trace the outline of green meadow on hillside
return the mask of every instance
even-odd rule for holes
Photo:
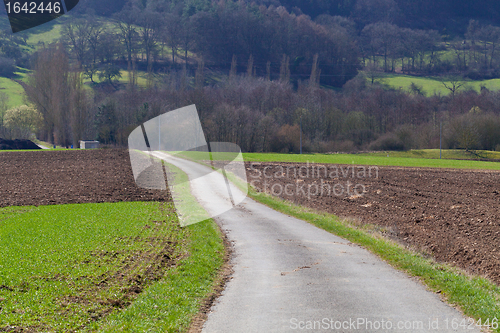
[[[24,96],[24,90],[21,85],[13,80],[8,78],[0,77],[0,92],[3,92],[7,94],[9,98],[9,107],[13,108],[24,104],[23,100]]]
[[[390,74],[380,74],[380,77],[375,79],[374,81],[395,89],[402,89],[408,92],[412,83],[413,83],[422,88],[424,95],[429,96],[436,94],[447,95],[451,93],[441,82],[437,77],[419,77],[406,75]],[[472,81],[468,80],[460,82],[465,84],[457,91],[462,91],[467,89],[471,89],[479,92],[482,86],[483,86],[490,90],[500,90],[500,79],[490,79],[492,80]],[[449,81],[445,81],[445,83],[449,83]]]

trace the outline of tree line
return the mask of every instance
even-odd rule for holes
[[[352,18],[361,29],[365,25],[382,21],[393,23],[405,28],[441,30],[445,28],[453,34],[464,34],[469,19],[493,22],[500,20],[500,4],[494,1],[480,0],[472,2],[465,0],[443,0],[439,1],[429,0],[314,0],[310,1],[292,0],[254,0],[259,5],[272,5],[276,7],[283,6],[290,12],[303,13],[314,19],[320,15],[325,14]],[[173,7],[185,13],[191,13],[201,10],[205,10],[211,6],[211,0],[141,0],[143,6],[152,8],[169,9]],[[77,9],[83,13],[91,11],[100,16],[108,17],[122,9],[124,5],[123,0],[81,0]]]
[[[260,76],[278,77],[284,56],[289,59],[290,79],[296,88],[299,81],[308,80],[313,65],[317,66],[320,84],[340,87],[355,76],[361,68],[375,73],[382,71],[418,75],[436,75],[459,74],[474,79],[500,77],[500,54],[497,49],[500,38],[500,27],[485,25],[473,20],[464,24],[464,34],[450,36],[446,30],[433,30],[408,27],[391,15],[398,12],[400,7],[394,0],[361,0],[351,3],[347,16],[332,15],[341,13],[329,9],[330,14],[321,14],[311,17],[304,14],[299,6],[288,9],[293,2],[283,1],[286,7],[263,2],[250,3],[227,1],[216,2],[204,1],[148,1],[130,0],[125,3],[108,3],[112,8],[121,9],[105,18],[90,13],[66,19],[61,31],[61,41],[73,63],[77,64],[93,83],[96,79],[112,82],[121,75],[119,69],[137,69],[152,73],[178,69],[182,64],[195,68],[199,59],[212,69],[227,74],[236,58],[236,72],[246,72],[251,60],[253,74]],[[26,34],[13,35],[4,32],[0,37],[0,75],[13,76],[16,66],[29,67],[31,58]],[[318,1],[315,5],[321,7],[326,4]],[[344,1],[339,7],[348,5]]]
[[[500,139],[484,126],[498,126],[498,94],[484,89],[479,93],[453,87],[451,96],[424,96],[416,85],[409,91],[390,90],[368,82],[358,71],[364,64],[366,74],[373,75],[381,71],[392,72],[402,71],[409,74],[472,72],[493,76],[498,64],[496,27],[481,25],[471,20],[464,41],[448,41],[436,31],[402,28],[381,17],[381,22],[366,23],[361,31],[355,19],[324,14],[313,19],[299,12],[272,5],[225,2],[192,2],[191,8],[183,3],[128,1],[110,22],[90,14],[64,22],[58,43],[39,47],[30,60],[33,72],[23,85],[29,101],[44,119],[36,130],[40,138],[62,145],[76,144],[81,139],[97,139],[107,144],[126,145],[128,133],[141,123],[166,111],[196,103],[209,141],[226,141],[238,143],[244,151],[297,152],[301,128],[306,151],[344,151],[372,149],[436,148],[439,123],[445,123],[445,147],[497,149]],[[137,85],[138,69],[146,72],[147,85]],[[128,76],[128,84],[118,84],[117,79],[125,72]],[[22,38],[9,41],[21,49],[24,42]],[[84,78],[96,83],[86,88]],[[338,90],[325,89],[324,85],[343,88]],[[448,52],[447,57],[443,56],[444,47]],[[456,47],[451,49],[445,43]]]
[[[402,28],[386,22],[379,22],[365,26],[361,33],[361,48],[363,60],[366,69],[370,71],[379,70],[386,72],[400,72],[405,74],[436,75],[457,74],[474,79],[481,79],[498,77],[500,73],[500,52],[498,52],[498,45],[500,41],[500,27],[489,25],[480,25],[476,20],[471,20],[464,37],[448,41],[435,30],[414,30],[407,28]]]
[[[24,85],[28,99],[44,118],[37,130],[39,138],[61,145],[77,144],[79,139],[97,139],[104,144],[126,146],[129,133],[142,123],[165,112],[191,104],[196,105],[208,141],[234,142],[247,152],[299,152],[299,138],[302,132],[304,151],[324,152],[368,150],[396,150],[439,147],[439,127],[443,127],[443,147],[450,148],[500,150],[500,93],[483,88],[480,93],[464,88],[446,96],[439,95],[425,96],[416,89],[409,91],[388,89],[376,84],[371,85],[361,76],[353,78],[339,91],[322,88],[312,80],[300,83],[296,89],[287,79],[274,79],[252,76],[251,72],[225,76],[216,84],[203,84],[204,68],[200,65],[193,75],[170,72],[156,77],[153,86],[141,86],[131,83],[119,90],[90,90],[83,85],[83,72],[72,68],[62,45],[54,45],[39,51],[33,74]]]
[[[291,80],[296,88],[298,82],[309,78],[313,65],[317,66],[319,82],[324,85],[340,87],[355,76],[362,69],[372,72],[389,72],[416,75],[459,75],[473,79],[495,78],[500,76],[500,53],[497,48],[500,41],[500,27],[481,24],[473,19],[469,21],[464,34],[451,37],[444,31],[417,29],[398,26],[388,17],[381,16],[373,23],[361,21],[358,16],[345,17],[320,14],[313,20],[299,10],[289,11],[283,6],[249,4],[242,2],[223,1],[216,3],[196,2],[197,6],[192,8],[182,1],[176,4],[150,0],[145,7],[141,1],[129,0],[120,11],[112,15],[113,21],[105,20],[93,15],[85,15],[65,22],[61,32],[61,40],[71,59],[81,67],[93,83],[95,76],[110,82],[120,74],[119,68],[131,70],[135,68],[149,72],[168,71],[182,66],[195,67],[200,59],[212,69],[226,74],[235,64],[237,72],[247,72],[250,63],[255,76],[278,78],[284,57],[287,57]],[[375,16],[375,9],[369,12]]]
[[[78,64],[92,82],[97,74],[122,67],[130,70],[135,67],[149,73],[180,68],[182,64],[196,67],[196,60],[202,59],[210,68],[227,73],[233,65],[235,72],[245,72],[250,65],[253,75],[278,77],[284,56],[288,59],[291,79],[295,82],[309,78],[312,66],[315,60],[323,84],[341,86],[357,74],[359,67],[359,51],[354,40],[346,29],[339,26],[327,26],[314,22],[308,16],[291,14],[283,7],[248,5],[242,2],[221,2],[206,11],[199,11],[190,16],[180,12],[164,12],[160,9],[141,6],[141,2],[129,1],[120,12],[115,14],[113,22],[104,21],[94,16],[87,16],[68,21],[63,25],[61,41],[72,61]]]

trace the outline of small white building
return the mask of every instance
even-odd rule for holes
[[[91,141],[81,140],[79,141],[80,145],[80,149],[95,149],[99,148],[99,141]]]

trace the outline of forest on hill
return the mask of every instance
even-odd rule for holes
[[[358,0],[332,1],[279,1],[135,0],[82,0],[75,13],[59,21],[60,37],[53,43],[31,43],[44,28],[28,33],[12,34],[5,30],[0,36],[0,76],[16,78],[18,67],[32,69],[26,80],[17,80],[24,87],[30,107],[6,110],[8,95],[0,92],[0,111],[11,119],[26,117],[41,121],[28,122],[30,129],[20,129],[15,121],[4,123],[5,116],[1,117],[0,136],[8,137],[36,131],[40,138],[63,145],[75,144],[80,139],[96,139],[109,144],[124,145],[131,130],[141,123],[166,111],[189,104],[196,104],[209,141],[227,141],[237,143],[246,151],[297,152],[300,133],[304,135],[305,151],[347,151],[369,149],[436,148],[440,124],[444,124],[445,146],[450,148],[479,149],[500,149],[500,93],[484,88],[479,92],[465,88],[462,79],[491,79],[500,77],[500,27],[496,25],[499,5],[492,2],[458,5],[449,1]],[[389,89],[375,80],[381,73],[439,77],[450,94],[426,96],[418,85],[412,85],[408,91]]]
[[[126,59],[129,64],[133,58],[141,69],[159,70],[174,66],[181,60],[187,63],[189,52],[194,52],[195,58],[203,57],[204,63],[214,69],[228,71],[236,58],[236,72],[247,72],[249,59],[257,76],[277,76],[284,62],[289,65],[293,86],[309,77],[312,65],[317,66],[320,84],[338,88],[357,75],[359,70],[378,71],[418,75],[443,75],[458,74],[471,79],[487,79],[500,77],[500,28],[495,24],[498,5],[493,1],[485,2],[484,6],[476,2],[473,11],[470,4],[462,6],[448,1],[433,2],[424,0],[412,2],[399,0],[315,1],[274,1],[260,0],[256,2],[192,0],[183,1],[149,0],[113,1],[82,0],[70,20],[66,19],[61,40],[73,59],[86,69],[103,68],[105,63],[125,67],[120,61]],[[12,75],[16,65],[29,69],[34,46],[26,44],[30,33],[16,34],[0,33],[0,59],[2,76]]]
[[[302,13],[314,19],[318,16],[325,14],[335,16],[349,17],[360,24],[359,28],[362,29],[364,25],[384,21],[408,28],[441,30],[446,28],[456,34],[465,33],[465,27],[471,18],[489,24],[500,25],[500,3],[496,1],[486,0],[471,1],[465,0],[443,0],[439,1],[429,0],[310,0],[306,1],[298,0],[257,0],[255,1],[243,1],[244,3],[278,7],[283,5],[289,12]],[[140,2],[143,7],[152,6],[169,11],[173,8],[181,9],[185,12],[191,13],[212,7],[214,1],[208,0],[144,0]],[[96,15],[109,17],[113,14],[122,10],[125,2],[121,0],[80,0],[79,12],[85,12],[90,9],[94,11]]]

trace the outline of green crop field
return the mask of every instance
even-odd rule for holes
[[[482,161],[473,159],[500,159],[500,152],[486,151],[476,151],[477,155],[473,155],[462,150],[442,150],[442,159],[439,159],[439,149],[426,149],[424,150],[414,150],[403,152],[382,152],[351,154],[289,154],[267,153],[243,153],[243,160],[250,162],[275,162],[308,163],[341,164],[370,165],[385,166],[420,167],[448,168],[469,169],[479,169],[500,170],[500,162],[494,161]],[[209,155],[209,152],[174,152],[172,151],[168,153],[191,160],[205,163],[211,159],[216,160],[224,160],[231,161],[238,156],[234,153],[220,153]]]
[[[217,226],[210,220],[181,229],[172,204],[160,203],[130,202],[123,203],[79,204],[32,207],[9,207],[0,209],[0,331],[13,326],[33,329],[37,331],[66,332],[72,331],[127,332],[150,331],[185,331],[198,310],[201,300],[210,293],[219,268],[223,261],[224,249]]]
[[[431,149],[426,157],[415,157],[405,156],[399,152],[392,152],[369,154],[290,154],[260,153],[243,153],[244,161],[259,162],[283,162],[306,163],[345,164],[365,165],[388,166],[417,167],[451,168],[464,169],[477,169],[500,170],[500,162],[477,161],[469,160],[443,159],[427,158],[436,154]]]

